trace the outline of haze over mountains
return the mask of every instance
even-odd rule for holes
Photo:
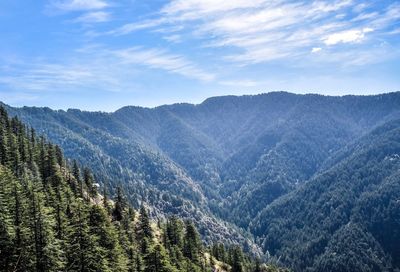
[[[92,168],[102,183],[114,189],[119,183],[123,186],[132,204],[138,208],[143,200],[153,208],[153,215],[177,214],[196,221],[203,236],[209,240],[238,241],[256,251],[268,252],[296,271],[392,271],[400,268],[400,92],[370,96],[348,96],[338,97],[315,95],[299,95],[281,92],[250,96],[230,96],[209,98],[199,105],[178,104],[149,108],[127,106],[112,113],[88,112],[79,110],[57,111],[46,108],[25,107],[21,108],[6,107],[10,114],[19,116],[22,120],[63,148],[66,156]]]

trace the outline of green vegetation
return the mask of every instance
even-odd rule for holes
[[[396,120],[379,127],[366,136],[336,155],[331,161],[340,161],[295,191],[275,202],[261,212],[251,225],[252,231],[260,239],[260,243],[273,255],[282,256],[284,262],[298,271],[313,267],[312,271],[389,271],[400,267],[399,258],[400,249],[399,245],[400,239],[399,231],[400,227],[400,171],[400,120]]]
[[[243,253],[237,246],[233,252],[221,247],[225,253],[223,262],[219,261],[202,242],[199,233],[191,221],[184,222],[176,217],[172,217],[164,222],[159,222],[158,226],[152,223],[146,208],[142,205],[138,214],[129,205],[121,188],[117,187],[116,194],[112,201],[107,199],[107,194],[102,195],[98,194],[94,176],[88,168],[81,169],[75,161],[69,164],[64,157],[59,147],[47,141],[42,137],[37,137],[34,129],[29,129],[16,118],[9,119],[6,111],[0,106],[0,271],[35,271],[39,272],[54,271],[100,271],[104,272],[111,271],[148,272],[211,271],[218,266],[219,271],[245,272],[249,271],[281,271],[273,267],[261,266]]]
[[[400,268],[399,207],[398,173],[400,152],[398,148],[399,137],[400,93],[389,93],[384,95],[331,97],[318,95],[300,95],[281,92],[250,96],[235,97],[231,96],[210,98],[198,105],[176,104],[153,108],[125,107],[113,113],[87,112],[78,110],[54,111],[47,108],[7,108],[12,116],[17,116],[61,146],[67,157],[77,161],[71,172],[78,182],[76,190],[84,200],[88,195],[93,199],[95,187],[88,186],[94,180],[99,183],[103,195],[116,199],[119,194],[126,204],[114,208],[115,202],[104,205],[114,221],[122,220],[121,215],[128,203],[138,210],[145,205],[153,217],[168,218],[172,215],[194,223],[206,245],[216,242],[241,245],[245,252],[250,252],[264,260],[273,260],[296,271],[321,271],[328,270],[347,271],[394,271]],[[192,248],[178,240],[183,257],[190,256]],[[77,165],[86,165],[96,174],[92,177]],[[233,267],[237,267],[234,262],[223,259]],[[123,197],[122,191],[129,197]]]

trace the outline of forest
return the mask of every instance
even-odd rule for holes
[[[97,190],[102,195],[108,195],[111,201],[123,190],[127,204],[138,211],[145,206],[150,217],[163,221],[174,215],[195,225],[205,245],[209,247],[215,243],[227,245],[239,245],[246,254],[259,257],[262,262],[272,263],[298,271],[394,271],[399,270],[400,242],[400,201],[399,183],[400,155],[400,92],[366,96],[326,96],[313,94],[301,95],[283,92],[274,92],[259,95],[212,97],[197,105],[182,103],[151,108],[128,106],[113,112],[89,112],[76,109],[64,110],[53,110],[49,108],[27,107],[18,108],[2,105],[12,117],[17,117],[60,147],[68,159],[65,165],[71,169],[78,168],[82,173],[80,179],[85,180],[85,167],[92,170]]]
[[[0,271],[50,271],[124,271],[135,272],[224,271],[240,272],[277,271],[287,271],[274,265],[263,264],[256,258],[247,254],[237,245],[225,245],[217,241],[213,244],[204,244],[193,222],[173,216],[168,218],[151,218],[145,205],[136,210],[130,206],[121,187],[117,187],[114,195],[109,194],[107,187],[103,187],[101,191],[91,170],[65,158],[60,147],[51,143],[45,137],[36,134],[35,130],[25,125],[15,117],[10,119],[4,107],[0,108]]]

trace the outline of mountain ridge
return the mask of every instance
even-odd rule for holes
[[[302,95],[283,92],[276,92],[251,96],[227,96],[210,98],[197,105],[182,103],[149,108],[130,106],[124,107],[112,113],[88,112],[78,110],[58,111],[36,108],[9,108],[10,112],[28,123],[62,146],[67,156],[88,164],[104,177],[104,181],[113,180],[112,188],[122,183],[134,206],[143,202],[148,203],[155,215],[178,214],[186,218],[194,218],[199,225],[200,232],[211,241],[218,238],[239,242],[259,252],[258,247],[268,250],[255,230],[255,220],[264,210],[306,186],[308,182],[345,158],[347,149],[352,154],[350,147],[381,125],[400,118],[400,92],[367,96],[326,96],[314,94]],[[343,230],[343,235],[349,234],[349,230]]]

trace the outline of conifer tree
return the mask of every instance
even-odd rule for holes
[[[151,248],[150,252],[146,255],[144,259],[145,263],[145,267],[144,272],[178,272],[176,268],[175,268],[171,265],[168,257],[164,247],[160,244],[156,244],[155,246]]]
[[[70,221],[68,240],[67,257],[67,270],[70,271],[90,272],[99,271],[109,271],[105,263],[105,255],[96,242],[94,235],[91,235],[87,217],[87,211],[84,204],[80,199],[74,204],[72,217]]]
[[[126,202],[124,194],[121,187],[119,185],[117,188],[117,194],[114,201],[115,201],[115,205],[112,213],[114,220],[119,221],[120,221],[123,219],[126,207],[127,207],[127,202]]]
[[[101,247],[101,251],[105,252],[105,257],[109,266],[111,270],[119,271],[123,271],[127,264],[127,259],[126,259],[119,242],[117,233],[104,209],[97,205],[91,205],[89,213],[89,219],[90,233],[95,236],[98,243],[99,247]]]
[[[97,192],[95,187],[94,184],[94,178],[89,168],[85,167],[83,173],[83,179],[85,186],[87,190],[88,199],[90,198],[88,197],[92,197],[96,196]]]
[[[51,213],[51,209],[45,206],[45,200],[43,192],[43,187],[41,183],[38,182],[31,185],[29,194],[30,196],[30,205],[29,209],[31,212],[30,219],[32,226],[31,225],[34,246],[36,271],[57,271],[64,268],[64,263],[63,257],[64,253],[59,242],[55,237],[54,232],[54,219]]]
[[[202,248],[199,234],[196,229],[192,222],[188,221],[186,221],[185,226],[185,230],[184,245],[183,252],[184,256],[188,258],[196,263],[199,263],[199,258],[202,251]]]
[[[167,238],[169,242],[171,245],[175,245],[179,247],[182,247],[183,243],[183,226],[182,221],[177,218],[178,217],[174,215],[168,219],[166,226],[166,232]]]
[[[232,258],[231,256],[232,262],[232,272],[243,272],[243,254],[240,248],[236,246],[232,249],[232,254],[231,252]]]
[[[146,209],[143,204],[140,209],[139,221],[138,232],[138,237],[141,239],[145,238],[152,239],[153,237],[153,232],[150,224],[150,220]]]
[[[81,198],[83,198],[84,191],[83,187],[83,183],[81,177],[80,169],[76,160],[73,160],[72,173],[76,181],[78,190],[78,193]]]
[[[14,234],[12,226],[12,218],[9,212],[10,208],[11,189],[12,179],[10,172],[0,166],[0,271],[9,271],[12,266],[13,258],[12,254],[14,245],[13,242]]]

